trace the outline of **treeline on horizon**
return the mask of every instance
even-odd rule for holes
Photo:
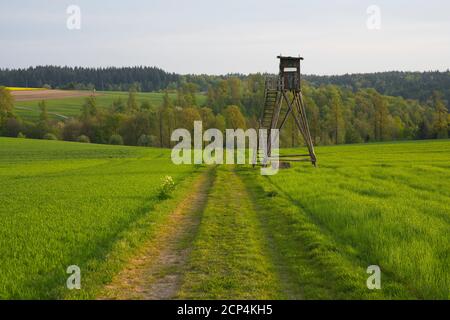
[[[127,100],[117,99],[107,108],[101,108],[98,104],[95,96],[88,97],[80,107],[80,116],[61,121],[49,118],[45,101],[39,104],[41,115],[37,122],[26,121],[14,114],[14,101],[9,91],[4,88],[0,88],[0,134],[4,136],[55,139],[71,141],[163,147],[172,147],[175,143],[170,141],[171,133],[177,128],[185,128],[192,131],[194,121],[202,120],[204,129],[215,128],[223,131],[227,128],[236,129],[257,128],[259,118],[264,100],[264,89],[265,77],[260,74],[243,77],[231,76],[224,79],[217,78],[207,86],[206,92],[201,93],[200,85],[184,80],[177,88],[170,90],[176,92],[176,99],[171,99],[166,89],[162,105],[152,105],[148,100],[138,104],[136,97],[138,86],[130,86]],[[309,125],[315,145],[322,145],[400,140],[449,138],[449,121],[448,104],[441,92],[434,90],[425,101],[414,100],[383,95],[373,88],[355,90],[346,87],[331,85],[323,85],[316,87],[304,82],[303,88]],[[282,147],[293,147],[303,144],[301,137],[293,122],[289,120],[280,136],[280,142]],[[201,106],[197,100],[199,94],[206,94],[206,102]]]
[[[134,67],[112,67],[98,68],[47,66],[37,66],[19,69],[0,69],[0,85],[15,87],[47,87],[57,89],[67,89],[111,91],[127,91],[132,87],[144,92],[158,91],[166,89],[173,90],[179,88],[184,82],[193,83],[198,86],[199,91],[206,92],[210,85],[214,85],[223,80],[236,77],[244,80],[253,75],[231,74],[218,76],[214,75],[181,75],[174,73],[169,73],[159,68],[138,66]],[[373,88],[382,94],[392,96],[400,96],[406,99],[415,99],[424,102],[436,91],[441,92],[445,100],[450,101],[450,70],[445,71],[409,72],[392,71],[386,72],[337,75],[331,76],[305,75],[302,78],[315,87],[331,84],[341,86],[356,91],[360,89]]]
[[[445,100],[450,101],[450,70],[442,72],[438,71],[416,72],[405,72],[397,71],[373,73],[350,74],[329,76],[306,75],[305,78],[310,84],[317,87],[323,85],[327,85],[332,84],[348,88],[354,91],[365,88],[373,88],[384,95],[393,96],[400,96],[409,99],[414,99],[426,102],[435,90],[441,92]]]
[[[176,74],[166,72],[158,67],[116,67],[96,68],[48,66],[38,66],[21,69],[0,69],[0,85],[14,87],[35,87],[39,88],[46,87],[55,89],[80,90],[123,91],[128,91],[132,86],[141,91],[149,92],[161,90],[167,88],[170,84],[174,84],[178,83],[180,77]]]

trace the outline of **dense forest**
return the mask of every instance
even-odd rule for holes
[[[368,88],[355,90],[345,87],[333,85],[323,85],[316,87],[304,82],[303,91],[305,98],[307,114],[311,132],[315,144],[334,144],[416,139],[445,138],[449,137],[449,117],[447,103],[440,91],[432,91],[429,97],[422,102],[415,100],[383,95],[373,88]],[[264,97],[264,75],[252,75],[243,80],[233,76],[214,85],[210,85],[207,91],[207,105],[211,107],[215,114],[220,114],[230,105],[236,105],[242,110],[249,126],[254,128],[256,121],[259,117]],[[281,136],[281,142],[283,146],[293,146],[301,143],[294,125],[291,121]]]
[[[415,99],[424,102],[432,95],[433,91],[437,91],[441,92],[446,100],[450,102],[450,71],[448,70],[445,72],[434,71],[426,72],[389,72],[362,74],[351,74],[332,76],[324,76],[308,75],[304,77],[311,85],[316,86],[332,84],[352,89],[354,91],[365,88],[373,88],[384,95],[395,96],[400,96],[409,99]]]
[[[230,74],[222,76],[198,75],[177,75],[152,67],[114,68],[79,68],[45,66],[32,68],[12,70],[0,69],[0,85],[56,88],[63,89],[87,89],[129,91],[128,101],[117,100],[107,109],[98,108],[95,96],[90,96],[80,108],[80,116],[64,121],[50,120],[44,100],[40,104],[41,116],[37,124],[24,121],[14,114],[14,103],[8,91],[2,87],[0,93],[0,134],[8,136],[25,136],[33,138],[50,138],[101,143],[122,143],[130,145],[172,146],[169,135],[176,127],[192,128],[193,120],[203,120],[205,129],[213,127],[219,129],[256,127],[263,103],[265,74]],[[334,144],[413,139],[447,138],[449,134],[448,102],[450,98],[450,72],[393,72],[336,76],[305,76],[303,88],[310,127],[315,144]],[[172,100],[167,93],[161,106],[153,106],[147,102],[138,105],[135,95],[139,91],[158,91],[177,92],[177,98]],[[292,122],[288,122],[286,128],[281,135],[281,146],[295,146],[303,143]],[[196,98],[200,93],[207,96],[206,104],[200,106]]]
[[[256,128],[264,98],[264,75],[256,74],[243,77],[239,76],[211,77],[215,81],[207,81],[202,84],[197,83],[199,79],[208,79],[208,77],[182,77],[174,89],[166,89],[163,102],[160,106],[154,106],[149,102],[137,103],[136,92],[143,89],[137,84],[130,84],[128,98],[114,100],[109,108],[99,108],[95,96],[88,97],[80,107],[80,116],[63,121],[50,119],[44,100],[39,105],[41,114],[38,122],[27,122],[14,114],[14,101],[8,89],[0,87],[0,134],[5,136],[68,140],[72,141],[166,147],[175,145],[170,140],[171,132],[177,128],[186,128],[193,131],[193,121],[202,119],[204,129],[215,128],[222,130],[226,128]],[[373,88],[356,89],[345,86],[329,85],[314,86],[305,82],[303,89],[310,128],[315,144],[320,145],[418,139],[447,138],[449,134],[449,122],[448,103],[440,91],[435,90],[423,101],[383,95]],[[281,134],[281,145],[285,147],[302,145],[302,138],[291,120]],[[199,94],[205,94],[207,98],[205,105],[199,105],[196,98]],[[176,91],[176,99],[170,99],[168,91]],[[200,87],[206,84],[206,92]]]

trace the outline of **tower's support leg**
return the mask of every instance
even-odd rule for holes
[[[305,106],[301,92],[298,92],[294,100],[297,108],[300,120],[299,122],[303,129],[302,132],[305,142],[309,152],[312,164],[315,166],[317,161],[311,136],[307,119]]]
[[[281,96],[278,92],[277,97],[277,99],[274,112],[272,118],[272,119],[269,130],[268,129],[267,142],[267,156],[270,160],[270,158],[272,154],[272,143],[271,143],[273,138],[272,135],[274,134],[272,130],[274,129],[278,129],[277,126],[282,105],[283,100]]]

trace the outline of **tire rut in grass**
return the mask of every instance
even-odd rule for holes
[[[214,180],[213,168],[202,175],[192,186],[191,191],[178,206],[170,216],[167,221],[158,231],[154,238],[145,246],[143,251],[128,263],[127,267],[115,277],[110,284],[106,287],[98,299],[117,299],[122,300],[135,299],[154,300],[175,298],[180,287],[186,262],[190,253],[191,245],[198,228],[202,213],[207,201],[208,191]]]

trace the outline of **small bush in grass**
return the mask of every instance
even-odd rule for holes
[[[161,184],[159,191],[159,198],[162,199],[166,199],[170,197],[170,193],[174,190],[175,186],[175,184],[172,177],[170,176],[166,176],[162,179]]]
[[[274,191],[271,191],[267,192],[267,197],[272,198],[277,196],[278,194],[278,192],[273,190]]]
[[[137,142],[138,146],[147,146],[147,147],[152,145],[153,143],[153,136],[143,134],[143,135],[140,136]]]
[[[79,135],[81,136],[77,137],[76,141],[82,143],[90,143],[90,140],[88,136],[84,135]]]
[[[58,139],[54,134],[50,133],[46,133],[43,137],[43,139],[48,140],[58,140]]]
[[[19,132],[17,136],[17,138],[22,138],[22,139],[26,138],[26,135],[21,132]]]
[[[111,136],[109,140],[109,144],[114,145],[123,145],[123,140],[122,136],[118,134],[115,134]]]

